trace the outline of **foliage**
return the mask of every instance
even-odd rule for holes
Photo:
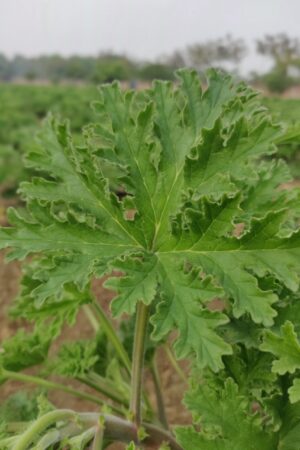
[[[23,156],[31,147],[35,146],[34,138],[48,112],[51,111],[56,115],[69,118],[72,133],[76,143],[82,142],[81,128],[93,120],[92,110],[89,105],[96,94],[96,88],[79,86],[13,86],[8,84],[0,86],[0,101],[3,109],[3,113],[0,118],[0,171],[1,193],[8,195],[14,195],[18,184],[33,174],[27,169],[25,170],[22,160]],[[294,176],[300,178],[299,145],[300,140],[298,121],[300,106],[298,100],[267,98],[263,101],[270,109],[277,120],[286,122],[287,132],[277,144],[279,145],[279,156],[285,159],[289,165]],[[154,73],[156,78],[172,78],[169,70],[165,75],[161,72]],[[177,66],[175,59],[171,65]],[[274,159],[278,155],[273,155]]]
[[[23,165],[21,159],[20,154],[12,148],[8,146],[0,146],[0,183],[2,186],[1,190],[6,192],[10,188],[15,186],[16,180],[22,179],[23,173]]]
[[[13,81],[16,79],[25,79],[30,82],[37,80],[45,80],[54,82],[58,82],[63,80],[76,81],[80,80],[88,82],[96,79],[97,75],[97,82],[110,81],[109,77],[121,79],[128,79],[131,75],[129,68],[134,68],[135,63],[124,56],[110,53],[104,53],[97,56],[83,56],[75,55],[68,57],[64,57],[56,54],[52,55],[43,55],[38,57],[30,58],[18,55],[11,59],[6,58],[4,55],[0,55],[0,80]]]
[[[134,63],[128,59],[124,57],[117,56],[111,55],[103,55],[96,63],[90,75],[91,81],[98,83],[111,82],[115,80],[127,80],[131,79],[135,72]]]
[[[105,394],[110,400],[101,413],[78,413],[68,410],[50,410],[22,432],[3,439],[13,439],[16,450],[25,449],[34,442],[38,449],[61,442],[72,448],[84,448],[91,441],[95,449],[120,439],[140,445],[166,442],[171,449],[298,450],[300,424],[299,405],[299,274],[300,270],[299,199],[297,192],[281,190],[282,178],[290,178],[285,162],[269,162],[285,132],[261,105],[256,93],[242,83],[235,83],[231,77],[215,70],[208,70],[208,89],[202,92],[197,72],[181,69],[177,74],[180,84],[156,81],[151,89],[140,92],[122,91],[117,83],[102,86],[99,91],[100,99],[94,103],[95,123],[84,130],[84,139],[78,144],[72,139],[68,124],[49,117],[39,135],[39,142],[25,155],[27,165],[37,176],[21,184],[20,192],[27,205],[26,209],[9,209],[10,226],[0,230],[0,248],[10,248],[8,259],[25,260],[26,272],[14,314],[35,322],[35,329],[27,335],[21,332],[2,345],[1,378],[32,381],[49,389],[61,389],[102,406],[104,401],[97,393]],[[176,429],[177,443],[168,429],[157,374],[153,369],[159,412],[154,412],[141,381],[144,353],[150,368],[160,343],[172,342],[177,359],[188,358],[192,367],[190,387],[184,402],[194,415],[194,426]],[[84,312],[96,331],[94,340],[69,343],[62,346],[52,364],[48,353],[64,322],[73,325],[79,311]],[[105,287],[116,293],[111,305],[113,316],[129,322],[116,332],[107,314],[91,294],[90,281],[106,275]],[[51,380],[49,373],[75,379],[95,389],[95,396]],[[47,377],[26,374],[21,370],[30,365]],[[131,319],[127,316],[135,316],[135,331],[133,337]]]
[[[31,393],[24,391],[20,391],[12,395],[1,405],[0,412],[1,422],[20,421],[20,422],[25,421],[33,420],[37,417],[39,408],[38,406],[39,400],[39,394],[35,392]]]
[[[289,166],[292,174],[296,178],[300,179],[300,124],[299,119],[300,103],[298,99],[265,98],[264,102],[268,108],[272,111],[274,119],[282,121],[285,127],[285,133],[277,140],[278,150],[278,156],[285,159]]]
[[[165,80],[173,80],[174,78],[173,70],[172,66],[160,63],[150,63],[143,66],[138,73],[139,77],[140,78],[144,80],[150,81],[154,79]]]
[[[92,120],[92,115],[90,109],[90,103],[96,94],[96,88],[87,86],[53,86],[49,85],[43,86],[17,85],[4,84],[0,86],[0,99],[3,110],[0,119],[0,140],[3,145],[11,145],[18,150],[24,139],[24,133],[28,130],[32,137],[36,128],[47,115],[51,111],[58,116],[65,117],[72,119],[72,132],[77,134],[81,132],[82,127]]]
[[[0,86],[0,101],[3,112],[0,118],[0,173],[1,193],[8,195],[14,195],[18,184],[31,176],[30,170],[25,170],[22,160],[24,154],[35,145],[35,135],[50,110],[58,116],[72,118],[72,130],[77,141],[81,140],[81,128],[92,120],[90,103],[96,92],[96,88],[88,87],[66,86],[17,86],[6,84]]]
[[[295,83],[294,79],[286,73],[283,69],[279,68],[274,68],[274,69],[263,75],[260,79],[270,92],[278,93],[282,93],[287,90],[290,86],[294,85]]]

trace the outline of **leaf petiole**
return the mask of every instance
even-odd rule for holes
[[[130,410],[133,416],[133,420],[138,428],[141,423],[141,408],[142,386],[142,377],[144,361],[145,344],[145,340],[147,331],[148,311],[149,308],[143,303],[139,302],[137,306],[136,322],[135,329],[133,351],[133,363],[132,372],[131,391]]]
[[[112,325],[107,316],[102,309],[98,303],[94,301],[91,307],[96,317],[98,322],[102,328],[102,329],[115,349],[120,359],[123,363],[129,375],[131,372],[131,363],[128,355],[124,347]]]
[[[158,413],[158,415],[160,422],[165,429],[168,430],[169,428],[168,422],[165,409],[164,401],[162,393],[161,384],[161,382],[156,362],[155,357],[155,355],[150,365],[150,369],[153,380],[156,397]]]
[[[105,405],[105,401],[94,395],[89,394],[78,390],[69,386],[64,385],[60,383],[55,382],[43,379],[39,377],[17,372],[9,371],[4,369],[1,373],[1,376],[6,379],[9,379],[27,383],[32,383],[50,390],[58,390],[63,391],[74,396],[97,404],[102,406]],[[123,416],[124,414],[122,410],[113,405],[109,405],[114,412]]]

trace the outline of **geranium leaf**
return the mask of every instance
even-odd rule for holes
[[[9,217],[12,226],[0,229],[0,248],[11,248],[8,258],[23,259],[32,254],[38,262],[25,296],[46,314],[45,305],[54,309],[77,291],[81,301],[70,303],[72,321],[92,278],[110,274],[106,285],[118,294],[112,305],[113,314],[134,313],[138,302],[150,305],[155,338],[161,339],[174,329],[179,330],[175,346],[178,357],[194,354],[200,368],[208,366],[215,371],[223,367],[222,357],[232,353],[230,344],[221,335],[222,326],[231,320],[241,318],[264,327],[272,326],[277,313],[278,296],[272,288],[262,287],[261,279],[269,275],[294,293],[298,290],[300,266],[300,239],[296,221],[291,228],[285,224],[293,214],[294,195],[289,192],[274,193],[282,174],[288,179],[286,168],[280,163],[276,165],[260,164],[261,160],[276,150],[274,144],[279,138],[282,128],[273,124],[267,111],[259,106],[256,93],[242,83],[237,83],[229,76],[214,70],[208,72],[208,88],[203,92],[196,72],[183,70],[178,73],[180,84],[156,81],[152,88],[142,93],[122,90],[117,83],[100,87],[100,100],[95,102],[96,123],[85,130],[83,145],[75,145],[70,135],[68,125],[49,118],[39,136],[39,143],[26,157],[27,164],[37,172],[37,177],[21,185],[21,194],[27,205],[26,211],[10,210]],[[210,301],[221,296],[224,307],[222,311],[211,311]],[[22,302],[22,308],[27,315],[36,313]],[[68,317],[65,310],[60,317]]]

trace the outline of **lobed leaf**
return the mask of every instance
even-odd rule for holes
[[[261,160],[276,150],[274,144],[282,134],[281,127],[273,124],[266,110],[260,107],[256,93],[242,83],[237,83],[229,76],[214,70],[208,72],[208,87],[203,92],[196,72],[181,69],[178,74],[180,85],[156,81],[152,88],[142,93],[121,90],[117,82],[100,88],[99,101],[94,104],[96,123],[84,131],[84,144],[74,145],[67,123],[59,123],[50,116],[40,134],[38,145],[26,156],[27,165],[36,171],[37,177],[21,185],[20,192],[27,205],[27,211],[10,210],[9,217],[12,226],[0,229],[0,248],[11,248],[9,258],[23,259],[32,254],[36,261],[42,255],[40,266],[35,268],[25,295],[19,306],[27,316],[38,317],[37,308],[44,314],[52,308],[53,315],[61,304],[61,317],[67,317],[68,301],[76,291],[81,299],[77,304],[69,302],[72,321],[92,278],[110,274],[106,286],[118,293],[111,307],[114,314],[133,313],[139,300],[151,306],[154,337],[159,340],[174,329],[179,330],[175,346],[178,358],[193,354],[200,368],[209,367],[215,371],[223,367],[223,357],[232,353],[231,346],[221,328],[230,321],[242,318],[264,327],[272,326],[278,310],[278,294],[259,281],[267,276],[272,277],[295,294],[299,290],[300,242],[297,220],[299,211],[293,211],[297,195],[284,191],[276,192],[280,177],[288,178],[286,167],[281,163],[273,165]],[[210,301],[216,297],[224,300],[224,311],[211,311]],[[26,306],[33,299],[34,309]],[[242,226],[237,234],[237,223]]]
[[[292,323],[288,321],[283,325],[282,324],[280,335],[268,330],[265,333],[263,342],[259,348],[263,351],[269,352],[276,356],[277,359],[273,362],[272,369],[275,373],[282,375],[288,372],[293,373],[300,368],[300,345]]]
[[[190,391],[187,395],[185,401],[187,405],[201,425],[201,431],[197,432],[194,428],[190,427],[182,428],[177,428],[176,433],[179,442],[185,450],[200,448],[198,449],[238,450],[242,449],[249,450],[254,450],[259,448],[269,450],[274,450],[277,437],[262,428],[262,420],[250,410],[249,400],[245,397],[239,394],[237,385],[228,377],[223,389],[217,390],[206,385],[201,385]]]

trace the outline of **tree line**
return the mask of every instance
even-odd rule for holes
[[[150,81],[156,78],[166,80],[173,79],[175,70],[180,67],[193,67],[200,73],[208,67],[213,66],[232,72],[239,73],[240,64],[247,56],[249,49],[243,40],[227,35],[225,37],[191,45],[182,50],[177,50],[156,61],[138,61],[124,55],[120,55],[109,52],[102,53],[97,56],[86,56],[74,55],[67,58],[57,54],[53,55],[46,55],[30,58],[19,55],[8,59],[4,54],[0,54],[0,80],[9,82],[21,78],[29,81],[38,80],[45,80],[53,82],[58,82],[62,80],[71,81],[79,81],[96,83],[109,82],[116,79],[130,81],[133,85],[136,80]],[[256,41],[256,49],[257,53],[269,58],[272,62],[271,69],[262,74],[253,72],[249,74],[248,81],[261,82],[271,91],[282,92],[292,85],[300,83],[300,40],[282,33],[275,35],[268,35]]]

